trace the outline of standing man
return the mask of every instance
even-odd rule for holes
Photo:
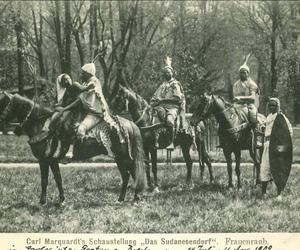
[[[272,179],[271,175],[270,164],[269,154],[270,142],[270,138],[275,119],[280,112],[284,117],[286,122],[289,129],[290,134],[292,137],[293,132],[292,127],[288,119],[281,113],[280,108],[280,102],[278,98],[270,98],[269,102],[268,103],[269,114],[266,119],[265,140],[264,145],[264,149],[262,157],[261,166],[260,177],[262,184],[262,191],[263,197],[266,193],[266,190],[268,182]],[[278,190],[278,199],[281,200],[282,198],[280,194],[280,190]]]
[[[171,144],[166,148],[169,150],[174,150],[175,125],[175,121],[178,116],[180,112],[185,110],[185,99],[182,87],[180,83],[174,78],[174,71],[171,65],[171,58],[167,57],[165,61],[166,65],[162,70],[162,74],[164,81],[159,87],[154,94],[150,102],[151,106],[156,110],[159,120],[166,125],[171,135]],[[159,147],[157,140],[155,147]]]

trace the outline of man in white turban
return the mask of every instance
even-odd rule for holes
[[[275,119],[280,112],[280,102],[278,98],[270,98],[268,105],[269,114],[266,119],[265,139],[264,146],[264,150],[263,152],[261,164],[260,179],[262,183],[262,191],[263,197],[266,193],[266,190],[268,182],[272,180],[270,168],[269,153],[269,145],[271,132],[274,124]],[[293,132],[292,127],[289,121],[286,116],[281,113],[284,117],[288,125],[291,136],[292,136]],[[282,199],[282,198],[279,192],[278,195],[278,200]]]

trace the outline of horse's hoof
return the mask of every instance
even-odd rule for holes
[[[62,203],[65,201],[65,196],[60,196],[59,200],[61,204]]]
[[[158,187],[155,187],[153,190],[154,193],[160,193],[160,191]]]
[[[40,199],[40,205],[44,206],[45,204],[46,206],[46,199],[42,198],[44,199]]]
[[[118,203],[120,203],[124,202],[124,198],[119,198],[118,201]]]
[[[276,201],[281,202],[283,199],[282,195],[278,195],[276,198]]]
[[[152,184],[148,185],[147,190],[147,191],[151,192],[154,188],[154,187]]]

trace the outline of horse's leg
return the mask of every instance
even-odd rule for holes
[[[188,144],[190,145],[185,144],[181,144],[182,151],[184,159],[186,163],[187,169],[187,176],[186,181],[189,186],[191,183],[191,178],[192,166],[193,162],[191,158],[189,150],[190,150],[190,146],[192,145]]]
[[[196,141],[198,154],[198,159],[200,171],[200,179],[202,183],[203,179],[205,166],[203,162],[203,157],[205,156],[201,153],[203,152],[202,149],[202,145],[203,147],[201,140],[197,139]]]
[[[62,179],[59,166],[59,163],[55,161],[56,162],[51,162],[50,166],[53,174],[54,176],[55,181],[59,191],[59,194],[60,202],[63,202],[65,199],[64,193],[62,185]]]
[[[205,147],[204,141],[202,141],[202,157],[203,161],[208,167],[210,178],[210,183],[212,183],[214,179],[212,169],[211,161],[207,151]]]
[[[148,149],[145,149],[146,163],[146,170],[147,184],[150,189],[151,189],[152,185],[150,171],[150,153]],[[152,164],[152,169],[153,167],[153,162]],[[152,158],[151,156],[151,160],[152,162]]]
[[[121,163],[121,161],[117,161],[117,165],[119,170],[121,174],[122,180],[122,185],[120,195],[118,201],[120,202],[124,201],[128,184],[129,178],[129,174],[126,162]]]
[[[157,170],[157,150],[155,149],[151,151],[151,159],[152,171],[154,179],[154,187],[157,188],[158,186]]]
[[[49,161],[44,159],[40,159],[39,162],[40,169],[41,175],[41,186],[42,190],[40,198],[40,204],[43,205],[46,203],[46,197],[48,181],[49,169]]]
[[[250,155],[254,162],[254,166],[256,170],[256,185],[260,183],[260,161],[262,153],[260,149],[256,149],[256,154],[251,148],[249,151]]]
[[[223,152],[226,159],[227,164],[228,178],[229,178],[228,182],[228,186],[229,188],[233,187],[232,180],[232,162],[231,153],[232,153],[231,151],[224,148],[223,147]]]
[[[240,167],[241,155],[241,151],[239,150],[237,150],[234,152],[235,156],[236,163],[235,170],[237,178],[237,188],[239,189],[241,187],[240,172]]]

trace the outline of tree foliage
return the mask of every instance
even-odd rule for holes
[[[115,87],[121,84],[130,86],[148,100],[162,80],[160,73],[166,55],[172,57],[176,76],[186,91],[188,108],[192,105],[196,98],[204,92],[213,92],[231,98],[231,87],[238,76],[238,69],[245,55],[251,52],[250,65],[252,78],[257,82],[261,90],[262,101],[263,105],[270,95],[279,95],[283,102],[283,107],[293,107],[295,121],[299,122],[300,105],[299,46],[298,40],[299,12],[299,3],[284,1],[170,1],[78,1],[24,1],[0,2],[0,41],[1,47],[0,82],[2,89],[13,85],[20,90],[40,78],[46,78],[52,83],[61,72],[70,73],[73,79],[78,80],[81,65],[92,61],[96,62],[97,74],[102,83],[105,95],[109,99],[114,93]],[[21,41],[16,33],[22,23]],[[294,99],[288,98],[292,92]],[[260,108],[264,112],[264,105]],[[9,68],[6,62],[11,64]]]

